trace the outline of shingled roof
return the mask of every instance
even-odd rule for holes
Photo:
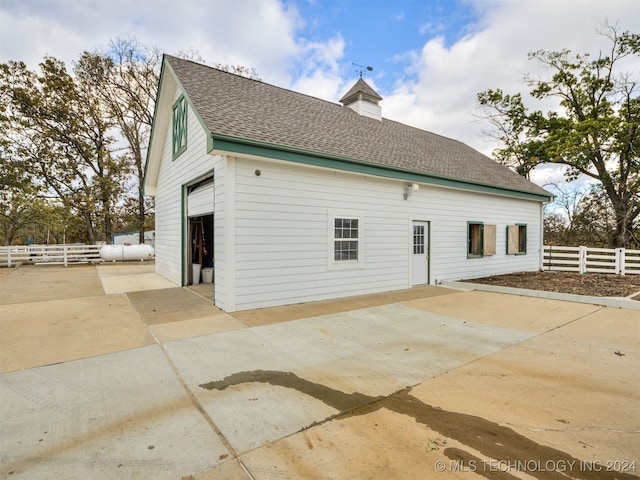
[[[165,56],[177,79],[215,140],[216,135],[276,148],[367,165],[444,179],[549,197],[550,193],[477,151],[458,141],[387,119],[378,120],[362,116],[350,109],[337,104],[171,56]]]
[[[362,78],[359,78],[355,85],[338,101],[344,104],[349,102],[353,97],[362,94],[367,97],[376,102],[382,100],[382,96],[381,98]]]

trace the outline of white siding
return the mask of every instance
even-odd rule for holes
[[[412,220],[431,221],[431,280],[458,279],[539,268],[540,204],[536,202],[423,185],[404,200],[404,182],[277,162],[238,158],[235,163],[235,237],[233,258],[235,263],[235,299],[233,309],[239,310],[408,288],[410,284],[410,232]],[[361,216],[361,263],[353,268],[343,265],[331,269],[330,261],[332,248],[329,218],[336,211]],[[497,255],[476,259],[467,259],[467,221],[478,221],[497,225]],[[527,224],[527,255],[506,256],[505,226],[514,223]],[[254,175],[257,169],[261,170],[261,176]]]
[[[189,106],[187,124],[187,150],[174,160],[172,159],[171,124],[167,125],[164,137],[165,141],[160,169],[157,182],[156,203],[156,271],[179,285],[182,283],[184,251],[182,237],[186,222],[183,212],[183,185],[193,181],[216,168],[214,175],[216,184],[223,192],[225,158],[218,156],[208,155],[206,152],[207,140],[205,132]],[[174,98],[178,98],[180,92],[176,91]],[[222,270],[225,264],[221,262],[219,266]],[[215,190],[216,197],[221,193]]]
[[[537,270],[540,266],[540,203],[530,201],[441,188],[428,188],[426,192],[428,209],[437,211],[431,226],[431,256],[432,280],[454,280],[520,271]],[[467,221],[476,221],[496,225],[496,254],[479,258],[467,258]],[[507,225],[516,223],[527,224],[527,255],[506,255],[506,231]],[[418,195],[415,198],[416,202],[422,196]]]
[[[379,120],[382,118],[381,113],[381,109],[380,105],[368,101],[362,100],[358,100],[346,106],[361,115]]]
[[[165,127],[162,160],[157,180],[156,209],[156,271],[178,284],[183,282],[186,218],[184,208],[185,186],[214,172],[214,260],[215,304],[226,311],[232,311],[409,288],[411,278],[410,245],[412,220],[430,221],[430,282],[538,269],[540,265],[540,203],[530,201],[425,185],[404,199],[406,182],[255,158],[229,157],[206,154],[207,135],[189,107],[188,118],[187,150],[173,161],[171,151],[171,124]],[[334,263],[331,220],[334,215],[360,218],[360,250],[358,264]],[[467,259],[467,224],[470,220],[497,225],[496,255]],[[527,224],[527,255],[506,255],[506,229],[508,224]]]

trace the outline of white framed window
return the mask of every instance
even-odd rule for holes
[[[347,261],[358,261],[359,257],[359,218],[350,218],[336,217],[334,220],[334,261],[338,262]]]
[[[363,266],[363,221],[361,212],[345,211],[337,210],[328,212],[328,265],[329,269],[340,268],[350,268]]]

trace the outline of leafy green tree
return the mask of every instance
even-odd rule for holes
[[[634,224],[640,212],[640,101],[638,93],[640,86],[640,72],[637,68],[627,72],[619,72],[626,62],[637,61],[640,54],[640,35],[627,32],[619,34],[615,27],[607,26],[603,33],[610,41],[610,50],[593,59],[589,54],[572,54],[567,50],[552,52],[541,50],[531,53],[529,57],[540,62],[551,70],[552,74],[549,79],[526,78],[532,97],[537,100],[559,99],[561,109],[546,113],[528,110],[524,105],[521,94],[508,95],[499,90],[488,90],[478,94],[479,103],[485,107],[485,118],[494,126],[494,136],[503,142],[504,147],[493,152],[498,160],[526,176],[539,164],[557,164],[567,166],[566,177],[570,181],[583,174],[600,182],[605,199],[611,207],[615,217],[607,243],[613,247],[628,247],[634,243],[633,234]]]
[[[38,211],[33,207],[38,197],[38,189],[25,169],[12,156],[12,146],[6,134],[6,123],[4,115],[0,119],[0,131],[2,131],[0,141],[0,231],[3,245],[12,245],[17,237],[33,220]]]
[[[146,151],[152,124],[154,104],[157,92],[162,54],[155,47],[150,48],[140,44],[134,39],[116,39],[105,49],[100,49],[93,52],[84,52],[76,66],[76,75],[85,83],[92,85],[106,109],[106,113],[126,142],[127,156],[135,181],[137,209],[135,220],[130,218],[128,223],[131,228],[139,231],[139,242],[143,243],[149,201],[145,199],[143,187]]]
[[[5,245],[20,244],[26,244],[29,239],[36,243],[63,243],[68,239],[75,241],[84,241],[86,237],[82,223],[55,199],[48,198],[45,186],[35,176],[30,174],[28,162],[13,154],[13,146],[5,129],[7,125],[4,118],[0,116],[0,129],[3,133],[0,140],[0,242]]]
[[[144,164],[153,118],[153,111],[158,85],[161,56],[157,49],[146,47],[131,39],[116,39],[106,48],[83,53],[70,74],[62,61],[46,56],[38,71],[31,71],[21,62],[10,62],[0,65],[0,178],[2,189],[0,196],[0,219],[2,223],[3,241],[13,241],[17,234],[29,230],[28,234],[41,239],[50,237],[94,243],[101,238],[110,243],[113,231],[139,230],[142,243],[145,229],[153,228],[153,201],[143,195]],[[239,66],[226,66],[217,64],[218,68],[259,80],[256,70]],[[85,235],[77,231],[78,218],[84,223]],[[201,57],[194,50],[179,55]]]
[[[46,202],[42,199],[37,198],[32,200],[28,200],[24,197],[15,197],[11,202],[5,203],[3,202],[0,213],[0,233],[3,245],[13,245],[17,240],[21,243],[25,243],[24,239],[32,237],[35,225],[38,225],[43,213],[43,210],[46,206]]]
[[[10,119],[11,113],[8,92],[0,91],[2,108],[0,112],[0,233],[3,245],[12,245],[18,236],[30,225],[37,214],[37,210],[34,206],[41,192],[38,184],[30,174],[21,158],[16,155],[14,144],[12,140],[12,131]]]
[[[119,227],[139,231],[139,242],[144,243],[144,231],[149,228],[153,228],[152,216],[153,202],[149,197],[145,198],[143,189],[146,153],[153,120],[153,113],[159,79],[162,56],[157,48],[143,45],[133,38],[113,40],[107,48],[99,48],[92,52],[84,52],[76,65],[75,73],[84,83],[91,84],[106,107],[107,114],[125,141],[131,170],[134,174],[136,190],[135,209],[133,198],[129,197],[118,207],[123,216]],[[250,67],[225,65],[217,63],[215,68],[257,80],[261,79],[255,69]],[[180,50],[177,55],[182,58],[202,63],[207,63],[196,49]]]
[[[114,206],[122,192],[122,181],[126,165],[122,157],[114,156],[112,149],[115,140],[110,134],[111,125],[93,85],[77,80],[68,73],[63,62],[47,56],[40,65],[40,72],[30,71],[23,62],[10,62],[0,65],[0,97],[4,100],[3,120],[10,143],[11,162],[19,162],[23,170],[46,187],[47,195],[56,197],[68,211],[84,219],[88,242],[96,243],[96,224],[101,224],[104,240],[111,241],[111,225]]]

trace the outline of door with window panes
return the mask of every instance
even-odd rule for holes
[[[421,221],[413,221],[412,228],[412,243],[411,247],[412,255],[412,267],[411,274],[412,280],[411,282],[412,286],[425,284],[429,284],[429,222]]]

